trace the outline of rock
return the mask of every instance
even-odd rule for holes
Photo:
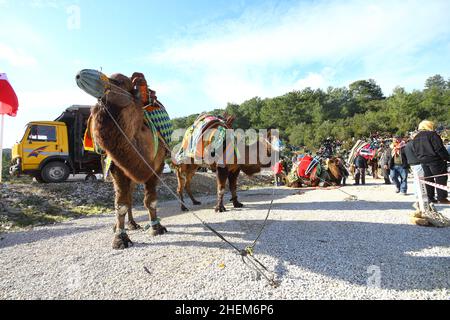
[[[22,212],[21,209],[12,207],[8,207],[7,210],[8,213],[13,214],[20,214]]]

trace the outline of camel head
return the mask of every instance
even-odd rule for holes
[[[100,100],[107,106],[112,105],[119,107],[126,107],[132,105],[143,108],[143,102],[141,98],[141,90],[139,90],[140,86],[147,86],[144,75],[139,73],[134,73],[131,78],[119,73],[114,74],[109,77],[96,70],[86,69],[79,72],[76,77],[77,85],[84,91],[90,95]]]

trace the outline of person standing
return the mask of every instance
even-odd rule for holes
[[[396,186],[396,193],[400,193],[407,196],[407,179],[408,171],[407,173],[408,164],[406,156],[404,152],[404,148],[405,144],[403,140],[399,137],[395,137],[392,146],[390,162],[389,168],[390,170],[390,177],[393,182]]]
[[[275,179],[275,184],[276,186],[280,186],[282,185],[282,181],[283,171],[284,170],[283,165],[283,161],[281,160],[277,162],[272,169],[273,169],[273,171]]]
[[[414,191],[416,199],[414,206],[415,209],[419,209],[419,189],[420,187],[419,178],[424,176],[424,172],[422,166],[420,162],[417,158],[414,151],[413,140],[415,136],[416,136],[418,132],[414,132],[411,136],[411,140],[405,145],[404,149],[404,153],[406,157],[408,164],[410,167],[414,177]]]
[[[361,179],[361,184],[365,186],[365,182],[366,170],[368,168],[368,164],[366,159],[360,154],[358,154],[354,161],[355,171],[355,184],[353,185],[359,185]]]
[[[429,182],[435,183],[440,185],[447,186],[448,177],[447,172],[447,161],[450,161],[450,156],[445,147],[441,138],[434,130],[434,123],[430,121],[424,120],[419,125],[419,132],[413,140],[413,145],[416,157],[422,165],[425,175],[425,180]],[[448,197],[448,192],[445,190],[426,185],[428,199],[431,202],[443,204],[450,204]],[[437,192],[437,201],[435,195]]]
[[[390,178],[389,161],[390,163],[391,154],[390,156],[391,151],[389,147],[384,145],[380,151],[380,165],[382,169],[383,179],[384,177],[384,183],[388,185],[391,184]]]

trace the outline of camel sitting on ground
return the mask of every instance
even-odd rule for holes
[[[131,229],[139,228],[132,216],[132,195],[135,183],[145,184],[145,195],[144,204],[149,213],[151,232],[152,236],[161,235],[167,232],[166,228],[160,224],[157,214],[157,194],[156,190],[158,179],[156,175],[161,174],[166,156],[166,150],[162,143],[155,145],[154,134],[144,123],[143,104],[136,86],[143,82],[146,86],[145,79],[142,74],[134,74],[131,79],[121,74],[114,74],[109,78],[94,70],[83,70],[76,77],[79,87],[99,99],[99,103],[92,107],[91,113],[90,130],[95,142],[106,154],[112,160],[113,164],[110,170],[113,180],[115,190],[116,232],[113,243],[113,249],[125,249],[132,243],[125,230],[125,217],[128,212],[129,220],[129,225]],[[123,131],[122,133],[111,117],[115,119]],[[140,155],[134,149],[130,142],[130,140],[137,149]]]
[[[313,187],[317,187],[322,182],[324,187],[333,186],[341,186],[344,177],[348,176],[348,172],[344,164],[342,159],[336,157],[332,157],[327,160],[327,169],[317,176],[316,171],[312,172],[309,178],[300,177],[296,173],[288,175],[292,180],[288,182],[288,187],[297,188],[304,186]],[[292,170],[298,171],[298,168],[294,166]]]

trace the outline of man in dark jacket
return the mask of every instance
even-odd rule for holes
[[[359,185],[361,180],[362,185],[366,185],[365,184],[366,169],[368,168],[368,164],[366,159],[360,154],[358,154],[354,161],[355,169],[355,185]]]
[[[447,186],[448,177],[447,172],[447,161],[450,161],[450,156],[445,147],[441,138],[434,130],[434,123],[426,120],[420,123],[419,128],[419,132],[413,140],[413,146],[416,157],[422,165],[425,175],[426,181],[438,184],[443,186]],[[427,195],[430,202],[437,202],[443,204],[450,204],[450,201],[447,199],[448,195],[447,191],[428,185],[426,185]],[[435,198],[435,189],[437,189],[437,201]],[[439,176],[434,178],[428,178],[426,177]]]

